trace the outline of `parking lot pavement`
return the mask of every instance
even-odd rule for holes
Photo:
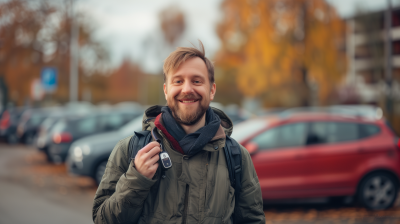
[[[344,223],[359,224],[365,224],[369,223],[374,224],[395,224],[400,223],[400,208],[397,200],[396,206],[388,210],[382,211],[369,211],[366,209],[349,204],[345,205],[333,205],[326,202],[313,203],[307,202],[298,203],[272,204],[264,206],[264,210],[267,221],[266,223],[283,224],[340,224]]]
[[[28,223],[32,224],[63,223],[94,223],[91,219],[91,209],[96,187],[94,183],[90,179],[70,177],[66,172],[64,165],[51,165],[46,162],[44,156],[37,152],[35,149],[20,145],[14,146],[10,146],[0,143],[0,224],[24,224]]]
[[[12,146],[0,143],[0,199],[0,223],[22,224],[27,223],[37,224],[58,223],[92,223],[91,212],[92,202],[96,188],[94,181],[89,178],[68,176],[64,165],[55,165],[47,163],[44,156],[33,148],[21,145]],[[400,223],[400,204],[398,200],[394,208],[383,211],[369,211],[363,208],[353,206],[349,204],[340,206],[331,205],[323,200],[313,201],[268,204],[264,206],[267,223],[282,224],[333,224],[340,223],[365,224],[369,223],[378,224],[384,223],[391,224]]]

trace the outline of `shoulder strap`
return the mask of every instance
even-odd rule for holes
[[[130,163],[130,160],[134,159],[139,150],[149,143],[151,140],[151,135],[150,131],[141,131],[137,132],[133,132],[135,133],[131,138],[129,142],[128,148],[128,152],[131,156],[130,155],[129,161]]]
[[[241,187],[242,171],[242,156],[240,146],[234,139],[228,136],[226,136],[226,141],[224,149],[226,159],[231,186],[235,189],[235,198],[238,199],[241,191],[242,185]],[[233,217],[232,215],[233,221],[233,223],[237,223],[238,218],[236,217],[240,216],[240,211],[236,208],[237,203],[235,203],[235,209]]]

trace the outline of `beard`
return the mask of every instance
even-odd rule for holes
[[[174,118],[178,123],[189,126],[195,124],[200,121],[200,120],[206,112],[209,106],[205,101],[203,105],[202,103],[202,98],[199,96],[194,95],[196,94],[187,94],[189,95],[183,94],[185,95],[181,94],[176,97],[175,96],[174,102],[167,102],[167,104],[171,111]],[[182,100],[183,99],[194,99],[198,100],[199,104],[198,108],[194,113],[190,113],[182,111],[179,107],[179,103],[178,99]]]

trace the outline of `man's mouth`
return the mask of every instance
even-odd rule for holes
[[[196,99],[181,99],[183,100],[178,100],[179,102],[184,103],[193,103],[199,101]]]

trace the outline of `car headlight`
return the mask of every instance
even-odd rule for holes
[[[75,161],[82,161],[82,155],[83,157],[82,149],[79,147],[75,147],[73,150],[73,157]]]

